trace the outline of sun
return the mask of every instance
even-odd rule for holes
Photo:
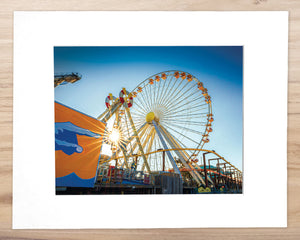
[[[109,133],[108,137],[110,141],[116,145],[117,145],[117,144],[120,140],[120,133],[118,129],[114,128],[113,128],[111,132]]]

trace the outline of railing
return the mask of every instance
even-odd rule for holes
[[[133,169],[129,169],[115,168],[112,166],[101,166],[98,171],[97,180],[100,184],[129,184],[129,182],[133,182],[141,184],[151,184],[151,175],[147,174],[146,174],[142,171],[137,171]]]

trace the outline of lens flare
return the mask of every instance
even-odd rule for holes
[[[117,144],[119,142],[120,138],[120,133],[118,129],[114,128],[109,134],[109,139],[112,143]]]

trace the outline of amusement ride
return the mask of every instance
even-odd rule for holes
[[[225,183],[225,179],[232,181],[242,189],[242,172],[223,157],[214,151],[205,149],[205,144],[209,142],[213,127],[214,118],[212,110],[212,99],[203,83],[190,73],[177,70],[161,72],[147,78],[131,91],[123,87],[117,97],[109,93],[105,100],[106,110],[97,118],[103,122],[111,122],[112,127],[105,130],[104,142],[111,146],[112,155],[99,162],[102,166],[114,164],[115,168],[132,169],[150,174],[166,172],[177,174],[183,183],[193,184],[198,187],[211,188],[216,188],[221,184]],[[205,159],[206,154],[214,154],[215,158]]]

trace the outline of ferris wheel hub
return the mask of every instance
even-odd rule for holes
[[[146,116],[146,120],[149,124],[150,123],[154,120],[156,120],[156,118],[154,112],[149,112]]]

